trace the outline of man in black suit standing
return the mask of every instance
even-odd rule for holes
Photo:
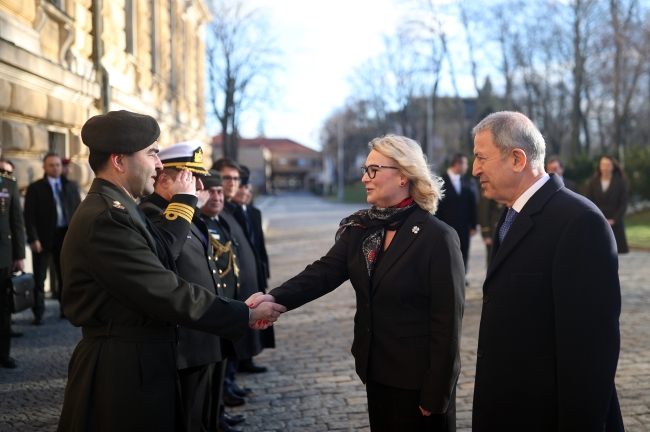
[[[63,241],[73,214],[81,202],[79,190],[77,184],[62,175],[62,160],[56,153],[49,153],[44,158],[43,165],[45,176],[41,179],[29,185],[25,198],[25,223],[29,245],[32,251],[34,276],[36,285],[34,294],[35,302],[33,309],[34,318],[33,325],[43,325],[43,316],[45,311],[44,294],[44,284],[51,258],[56,270],[57,281],[52,281],[50,286],[57,287],[52,296],[60,301],[60,291],[63,285],[61,273],[60,258]],[[62,310],[59,317],[64,317]]]
[[[497,227],[491,259],[483,289],[484,296],[479,335],[473,409],[473,432],[491,431],[624,431],[614,382],[620,346],[619,319],[621,302],[616,245],[609,225],[598,208],[586,199],[567,190],[557,175],[544,173],[545,144],[543,137],[530,120],[520,113],[500,112],[489,115],[473,129],[475,158],[473,174],[479,178],[486,197],[506,205]]]
[[[476,228],[478,224],[477,207],[477,197],[472,180],[465,176],[468,169],[468,160],[465,155],[458,153],[453,156],[449,167],[446,173],[441,176],[444,181],[445,196],[441,201],[435,216],[456,230],[460,240],[461,249],[466,273],[468,266],[468,254],[470,242],[470,238],[476,233]]]
[[[578,186],[576,182],[563,176],[565,168],[564,164],[560,158],[556,156],[552,156],[547,159],[546,165],[546,172],[550,174],[553,173],[557,174],[560,179],[563,183],[566,188],[578,194]]]

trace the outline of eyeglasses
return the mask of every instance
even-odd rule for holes
[[[223,176],[222,178],[223,182],[238,182],[240,181],[240,177]]]
[[[377,173],[379,167],[380,168],[399,169],[398,167],[392,166],[372,165],[368,165],[370,166],[364,166],[360,167],[362,174],[362,176],[366,174],[367,174],[370,179],[374,179]]]

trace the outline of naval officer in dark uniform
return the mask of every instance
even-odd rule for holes
[[[167,241],[136,205],[135,199],[152,193],[155,176],[162,168],[158,154],[159,125],[152,117],[124,111],[114,111],[88,119],[81,132],[83,141],[90,149],[89,163],[96,175],[88,195],[73,216],[63,245],[62,258],[63,287],[62,302],[64,313],[73,325],[82,326],[83,338],[72,355],[62,412],[58,427],[58,431],[186,431],[177,372],[177,324],[232,339],[240,337],[249,326],[263,328],[276,319],[284,308],[276,304],[264,309],[249,309],[246,304],[215,295],[203,287],[189,283],[177,276],[172,252]],[[191,213],[196,203],[194,180],[190,172],[185,170],[176,178],[176,193],[167,209],[169,224],[190,224],[183,216]]]
[[[180,235],[166,231],[167,221],[176,213],[167,211],[173,199],[175,181],[184,169],[193,173],[197,192],[203,190],[202,177],[210,175],[203,165],[203,150],[199,141],[188,141],[170,145],[161,149],[158,155],[164,169],[157,175],[153,193],[141,202],[140,207],[146,215],[170,241],[170,245],[176,264],[179,276],[189,282],[203,286],[214,294],[224,295],[206,225],[200,218],[200,209],[194,208],[192,214],[180,213],[181,217],[191,220],[187,230]],[[221,362],[220,337],[181,326],[179,330],[178,363],[182,398],[188,429],[197,432],[201,430],[201,421],[210,364]]]
[[[24,269],[25,248],[25,239],[24,226],[20,202],[20,196],[15,178],[7,174],[1,174],[0,179],[0,311],[0,366],[6,368],[16,368],[16,361],[10,355],[11,321],[11,314],[9,309],[10,293],[5,288],[5,283],[12,275],[12,271],[19,271]],[[0,158],[3,153],[0,146]]]

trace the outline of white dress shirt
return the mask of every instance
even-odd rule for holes
[[[512,207],[519,214],[523,208],[528,201],[550,178],[549,174],[545,174],[544,176],[537,181],[524,192],[515,202]]]
[[[457,194],[460,195],[461,191],[461,175],[455,173],[449,169],[448,168],[447,173],[454,188]]]

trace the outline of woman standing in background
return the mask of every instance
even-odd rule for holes
[[[612,228],[616,241],[619,254],[629,252],[625,234],[624,219],[627,207],[628,197],[628,182],[617,160],[609,156],[603,156],[600,161],[599,165],[589,183],[586,195],[602,212]]]

